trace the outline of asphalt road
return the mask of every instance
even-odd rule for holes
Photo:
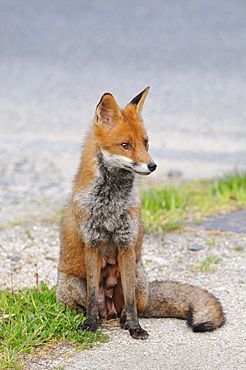
[[[204,228],[208,230],[214,230],[230,232],[239,233],[246,233],[246,209],[241,209],[243,210],[240,210],[228,213],[216,215],[212,217],[210,217],[204,220],[200,223],[188,223],[190,226],[195,227],[199,227]]]
[[[148,85],[152,87],[143,112],[150,137],[151,153],[158,165],[158,171],[153,177],[160,179],[171,170],[181,171],[184,178],[216,177],[235,168],[246,170],[246,23],[245,19],[246,3],[240,0],[185,0],[158,0],[154,1],[140,0],[109,1],[103,0],[55,0],[51,1],[31,0],[1,0],[0,6],[0,154],[12,155],[14,149],[20,157],[32,157],[33,153],[40,152],[60,158],[66,154],[78,159],[80,143],[102,93],[108,91],[113,93],[122,107]],[[77,164],[75,166],[67,166],[73,172]]]

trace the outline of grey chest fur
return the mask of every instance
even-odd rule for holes
[[[101,245],[113,248],[118,247],[125,249],[131,244],[133,240],[137,237],[139,226],[139,221],[130,217],[129,210],[131,207],[139,203],[139,198],[138,191],[135,179],[135,174],[124,169],[110,168],[106,167],[102,161],[99,166],[99,173],[92,185],[89,192],[79,194],[79,202],[89,216],[81,225],[81,231],[85,242],[95,247]]]

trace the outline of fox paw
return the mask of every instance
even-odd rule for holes
[[[124,315],[122,315],[120,319],[120,323],[121,327],[122,328],[126,330],[128,330],[128,324],[127,326],[126,316]]]
[[[138,328],[134,329],[129,329],[130,335],[133,337],[131,338],[138,339],[143,339],[141,340],[147,339],[149,335],[148,335],[147,331],[146,331],[141,328]]]
[[[83,322],[85,323],[79,323],[77,326],[77,330],[87,331],[96,332],[97,328],[97,322],[95,320],[89,319],[87,319]]]

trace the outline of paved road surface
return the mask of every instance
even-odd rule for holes
[[[230,232],[241,233],[246,233],[246,209],[241,209],[243,210],[240,210],[224,214],[215,215],[215,216],[207,218],[200,223],[189,223],[190,226],[204,228],[208,230],[214,230]]]
[[[32,157],[34,152],[62,158],[70,177],[76,168],[80,142],[88,124],[93,117],[95,106],[103,92],[111,91],[123,107],[132,97],[148,85],[152,87],[145,106],[144,115],[151,141],[152,154],[159,166],[156,178],[161,179],[171,170],[181,170],[185,179],[215,176],[235,168],[246,169],[246,25],[245,17],[246,3],[240,0],[216,0],[212,1],[198,0],[153,1],[139,0],[110,1],[102,0],[55,0],[51,1],[31,0],[1,0],[0,5],[0,132],[0,152],[3,156]],[[73,163],[65,165],[67,156],[74,158]]]

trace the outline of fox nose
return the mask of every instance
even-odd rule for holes
[[[157,165],[154,163],[149,163],[148,165],[148,169],[152,172],[156,170]]]

